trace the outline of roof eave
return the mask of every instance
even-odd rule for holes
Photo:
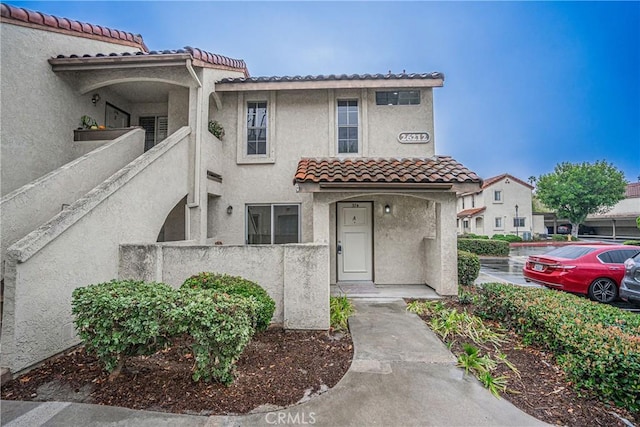
[[[391,182],[304,182],[296,181],[295,184],[301,193],[329,192],[373,192],[388,191],[396,193],[411,192],[454,192],[473,187],[478,187],[478,183],[465,182],[465,183],[452,182],[434,183],[413,183]]]
[[[439,77],[435,79],[361,79],[348,80],[344,79],[313,81],[276,81],[254,82],[224,82],[216,84],[216,92],[233,92],[256,91],[279,90],[342,89],[379,88],[408,88],[431,87],[442,87],[445,81]]]
[[[182,54],[142,55],[120,56],[88,57],[66,58],[51,58],[47,61],[51,64],[53,72],[64,71],[72,71],[91,70],[109,68],[128,68],[151,67],[176,66],[183,66],[192,56],[187,53]]]

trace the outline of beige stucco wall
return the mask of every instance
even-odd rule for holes
[[[142,153],[144,146],[144,130],[134,129],[126,134],[55,170],[31,183],[8,194],[0,200],[0,223],[2,235],[0,253],[0,260],[2,264],[2,276],[4,273],[4,258],[8,247],[59,213],[64,205],[70,205]]]
[[[302,203],[302,242],[312,242],[311,225],[312,221],[311,194],[296,193],[292,180],[297,164],[301,157],[324,157],[336,155],[335,103],[337,99],[359,99],[361,106],[360,124],[362,156],[425,157],[434,155],[434,144],[401,144],[395,139],[400,131],[429,131],[433,136],[432,90],[428,88],[422,88],[422,103],[417,106],[375,106],[375,90],[306,90],[247,93],[219,93],[223,108],[219,110],[212,103],[209,107],[210,118],[220,121],[226,132],[221,144],[221,158],[226,160],[219,167],[224,180],[222,195],[209,212],[209,237],[227,244],[240,244],[245,242],[245,204],[262,203]],[[238,164],[238,150],[244,150],[244,104],[250,100],[269,100],[269,143],[274,154],[272,159],[262,159],[267,163],[253,164]],[[226,209],[230,204],[235,209],[232,215],[226,215]]]
[[[154,242],[167,214],[189,190],[187,176],[184,172],[189,161],[188,128],[183,128],[175,135],[135,160],[50,221],[9,248],[5,274],[4,309],[2,327],[2,363],[14,372],[18,371],[59,352],[78,342],[71,316],[71,294],[76,287],[112,280],[118,276],[119,244],[134,242]]]
[[[276,308],[271,322],[282,324],[288,329],[329,329],[329,317],[328,246],[321,244],[305,244],[234,246],[175,244],[160,244],[156,245],[121,245],[119,274],[120,278],[127,279],[163,282],[178,288],[189,276],[205,271],[221,273],[244,277],[257,283],[266,290],[276,303]]]
[[[136,50],[130,47],[9,24],[0,23],[0,63],[2,76],[0,88],[3,95],[0,100],[2,126],[0,130],[1,148],[1,195],[5,194],[49,172],[73,159],[73,130],[78,127],[81,115],[96,116],[96,108],[91,102],[92,93],[79,95],[74,88],[53,73],[47,60],[60,54],[68,55],[73,54],[122,52]]]

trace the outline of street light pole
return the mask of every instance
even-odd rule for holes
[[[516,219],[515,220],[516,232],[516,236],[519,237],[519,225],[518,210],[519,208],[517,204],[515,206]]]

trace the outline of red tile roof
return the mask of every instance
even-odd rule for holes
[[[263,83],[282,82],[280,83],[293,82],[322,81],[330,81],[343,80],[347,81],[360,80],[412,80],[439,79],[444,80],[444,74],[440,72],[433,72],[429,73],[408,73],[368,74],[341,74],[337,75],[333,74],[329,75],[283,76],[265,76],[246,78],[224,78],[218,83]]]
[[[78,54],[64,55],[58,55],[55,59],[71,59],[82,58],[84,60],[88,58],[127,57],[146,57],[162,55],[189,54],[194,61],[194,65],[203,65],[208,64],[213,65],[217,68],[231,69],[241,71],[247,76],[250,75],[244,61],[208,52],[200,49],[187,46],[183,49],[142,52],[134,52],[112,53],[107,54],[99,53],[94,55],[90,54],[76,55]],[[196,63],[201,60],[201,64]]]
[[[449,156],[437,156],[430,158],[302,158],[299,162],[293,183],[301,183],[310,182],[314,183],[329,182],[344,183],[349,182],[372,183],[476,183],[480,184],[482,180],[477,175]]]
[[[136,35],[131,33],[65,18],[58,17],[2,3],[0,6],[0,21],[33,28],[76,36],[94,39],[123,45],[138,48],[146,52],[148,49],[143,40],[141,35]]]
[[[518,183],[531,189],[535,188],[534,187],[528,183],[514,176],[507,173],[501,175],[485,179],[483,184],[482,189],[484,189],[500,181],[505,178],[508,178]]]
[[[468,217],[472,217],[476,215],[485,211],[487,207],[479,207],[481,208],[477,208],[467,209],[459,212],[457,215],[458,218]]]
[[[640,182],[635,182],[637,183],[631,183],[627,185],[625,195],[626,198],[639,198],[640,196]]]

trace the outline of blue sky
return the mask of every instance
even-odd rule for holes
[[[436,154],[449,154],[485,178],[507,172],[524,179],[552,171],[556,163],[607,160],[622,170],[629,181],[638,181],[640,174],[640,2],[203,2],[8,2],[16,6],[141,34],[150,49],[177,49],[188,45],[246,61],[252,76],[275,75],[410,72],[442,71],[446,77],[444,88],[435,89]]]

